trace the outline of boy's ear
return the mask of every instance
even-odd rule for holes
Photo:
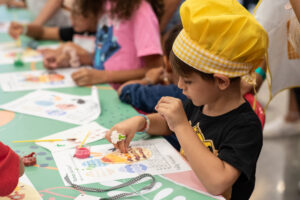
[[[171,73],[172,72],[172,68],[170,63],[167,57],[167,56],[164,55],[163,58],[164,65],[167,72]]]
[[[230,80],[227,76],[220,74],[215,73],[213,76],[214,76],[215,80],[217,85],[220,90],[224,90],[228,88],[230,84]]]

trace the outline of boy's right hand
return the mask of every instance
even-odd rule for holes
[[[127,153],[129,145],[134,136],[136,132],[141,131],[141,130],[144,126],[145,122],[145,118],[141,116],[136,116],[131,118],[130,118],[119,123],[113,126],[106,134],[105,138],[111,143],[112,143],[111,139],[111,135],[113,131],[116,131],[121,134],[126,136],[126,139],[121,141],[116,144],[113,144],[115,148],[120,150],[123,153]]]
[[[15,38],[15,40],[19,38],[19,37],[22,33],[24,29],[24,26],[22,24],[15,22],[11,22],[9,28],[9,34],[14,40]]]

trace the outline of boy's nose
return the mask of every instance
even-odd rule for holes
[[[182,78],[183,77],[179,77],[178,84],[177,83],[178,87],[179,88],[183,90],[184,90],[184,82]]]

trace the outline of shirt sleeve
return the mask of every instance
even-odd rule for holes
[[[62,41],[72,41],[73,39],[74,34],[74,30],[73,27],[61,27],[63,28],[59,28],[59,36]]]
[[[133,29],[134,37],[134,41],[136,48],[137,52],[137,56],[140,57],[151,55],[162,55],[162,49],[161,45],[160,36],[159,25],[158,20],[154,12],[149,4],[143,0],[140,6],[136,12],[134,13],[133,20],[134,26],[133,24],[134,31]]]
[[[6,196],[10,194],[16,187],[18,183],[19,175],[19,156],[7,146],[0,142],[0,189],[0,196]]]
[[[129,84],[131,85],[126,85],[122,90],[120,97],[121,101],[132,105],[137,108],[145,112],[155,112],[155,107],[160,98],[164,96],[170,96],[178,98],[185,101],[186,97],[182,94],[182,90],[180,89],[176,86],[172,84],[170,85],[149,85],[133,84]]]
[[[229,134],[225,137],[222,143],[219,148],[218,157],[222,160],[228,163],[243,173],[250,180],[251,176],[255,173],[256,165],[262,146],[262,130],[258,120],[253,120],[255,121],[248,120],[246,124],[240,124],[229,130]]]

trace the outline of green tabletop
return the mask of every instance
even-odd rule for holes
[[[76,125],[49,119],[43,118],[17,113],[15,113],[14,119],[8,123],[0,127],[0,141],[8,145],[21,156],[33,152],[37,153],[38,166],[27,167],[25,172],[35,187],[39,192],[44,200],[67,199],[73,199],[82,193],[102,197],[107,197],[107,193],[93,193],[78,191],[70,187],[66,187],[63,183],[51,154],[48,150],[36,145],[33,143],[12,143],[13,140],[19,140],[36,139],[68,129],[75,127]],[[125,104],[120,101],[115,91],[107,84],[98,85],[98,90],[102,113],[96,120],[99,124],[107,128],[111,128],[114,124],[130,117],[139,114],[129,105]],[[164,199],[198,199],[209,200],[213,198],[183,186],[176,184],[162,176],[155,176],[160,186],[151,192],[138,197],[130,197],[130,199],[152,199],[156,198],[161,199],[157,196],[160,192],[167,191],[169,193]],[[25,10],[15,9],[9,10],[4,7],[0,7],[0,21],[8,21],[14,19],[26,19],[31,20],[31,15]],[[32,91],[10,92],[5,92],[0,89],[0,105],[16,99]],[[67,88],[53,89],[53,91],[61,92],[69,94],[84,95],[89,95],[91,91],[90,87],[75,87],[71,88]],[[16,67],[13,65],[0,65],[0,73],[24,71],[32,70],[30,66],[32,63],[27,63],[22,67]],[[0,34],[0,43],[7,42],[13,40],[6,34]],[[122,191],[134,191],[146,183],[141,183],[134,186],[124,188]],[[146,134],[138,133],[134,139],[136,140],[148,137]],[[93,145],[108,143],[105,139],[90,144]],[[43,69],[42,63],[36,63],[36,69]],[[92,185],[95,187],[107,187],[98,183]],[[26,41],[31,40],[23,36],[22,40]],[[42,42],[39,44],[49,44],[49,42]]]

